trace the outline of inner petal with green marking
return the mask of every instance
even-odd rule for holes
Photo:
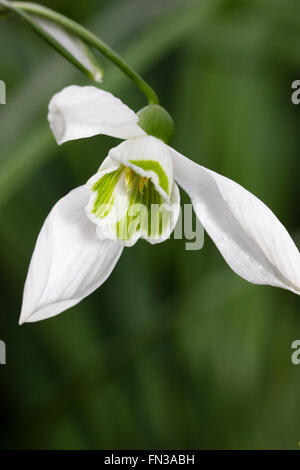
[[[157,175],[160,187],[161,187],[169,197],[170,194],[169,189],[169,181],[167,176],[164,170],[161,165],[158,161],[148,160],[130,160],[128,161],[137,167],[138,167],[148,172],[150,171],[156,174]]]
[[[108,224],[110,233],[114,234],[115,238],[123,241],[125,246],[130,246],[136,242],[139,237],[154,240],[159,240],[163,233],[169,229],[171,217],[171,212],[170,203],[167,203],[158,191],[150,178],[144,177],[136,173],[130,168],[122,164],[118,168],[101,176],[95,182],[95,176],[90,187],[91,195],[90,203],[87,208],[87,214],[100,228]],[[162,186],[165,183],[162,176]],[[169,189],[165,186],[166,193]]]

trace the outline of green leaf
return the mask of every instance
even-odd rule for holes
[[[47,19],[32,15],[31,18],[40,28],[46,35],[46,36],[41,35],[59,52],[81,70],[96,82],[102,82],[103,71],[96,56],[90,47],[78,37],[56,24]]]
[[[62,26],[49,19],[45,19],[37,14],[30,14],[24,11],[18,6],[17,1],[15,4],[2,0],[3,8],[0,5],[0,9],[4,9],[4,11],[11,12],[20,18],[26,23],[41,37],[58,52],[95,82],[101,82],[102,80],[103,72],[96,56],[90,47],[76,35],[68,31]]]

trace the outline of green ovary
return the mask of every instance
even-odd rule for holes
[[[118,202],[114,191],[118,183],[125,185],[125,195],[128,199],[128,204],[126,212],[116,224],[116,233],[119,240],[128,241],[135,238],[136,234],[140,234],[147,238],[159,238],[162,234],[165,228],[170,222],[170,212],[163,203],[163,199],[156,189],[152,181],[148,178],[142,177],[137,174],[130,168],[121,165],[119,169],[104,175],[94,184],[92,189],[97,193],[93,206],[92,213],[98,218],[102,220],[109,214],[112,209],[114,203]],[[124,180],[120,181],[121,176],[124,176]]]

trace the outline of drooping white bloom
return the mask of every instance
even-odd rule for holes
[[[111,150],[95,175],[91,177],[87,184],[73,190],[54,206],[41,229],[31,261],[25,286],[20,323],[38,321],[55,315],[78,303],[103,283],[111,273],[121,254],[124,246],[132,246],[141,236],[153,244],[167,239],[174,228],[179,214],[179,203],[180,199],[177,182],[190,197],[197,216],[228,264],[238,275],[255,284],[266,284],[287,289],[295,293],[300,294],[300,253],[285,228],[266,205],[245,189],[231,180],[201,166],[188,159],[155,137],[147,135],[138,125],[138,116],[118,99],[109,93],[93,87],[69,86],[54,96],[50,103],[48,116],[51,128],[58,143],[100,134],[104,134],[126,140]],[[154,204],[158,209],[158,216],[151,218],[152,212],[135,214],[138,206],[151,208]]]

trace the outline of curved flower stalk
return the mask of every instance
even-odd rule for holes
[[[85,185],[73,190],[56,204],[47,218],[40,232],[30,265],[25,287],[20,323],[37,321],[56,315],[79,302],[97,288],[107,279],[117,262],[124,247],[133,245],[140,237],[154,244],[166,240],[174,229],[179,213],[180,196],[177,184],[190,196],[196,215],[233,271],[248,281],[257,284],[266,284],[287,289],[295,293],[300,294],[300,254],[285,228],[266,205],[238,184],[189,160],[158,138],[145,132],[140,117],[119,100],[109,93],[90,86],[85,87],[69,86],[54,96],[50,102],[48,120],[58,144],[71,140],[104,134],[126,140],[111,150],[97,172]],[[138,209],[146,207],[146,212]]]

